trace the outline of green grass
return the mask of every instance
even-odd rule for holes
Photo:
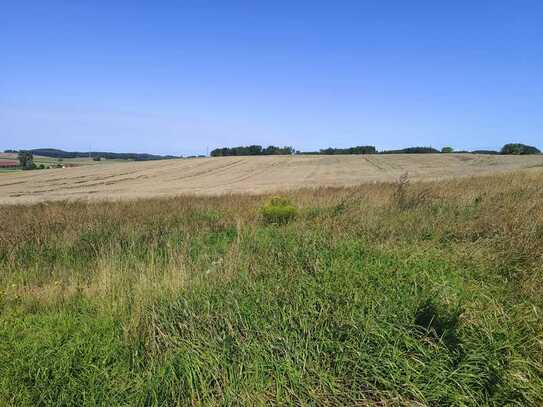
[[[543,401],[541,272],[543,237],[543,176],[519,175],[404,186],[400,206],[395,185],[295,192],[290,198],[299,208],[298,216],[285,225],[266,224],[259,212],[267,197],[180,198],[122,203],[67,203],[1,208],[0,269],[0,405],[214,405],[305,404],[334,405],[540,405]]]

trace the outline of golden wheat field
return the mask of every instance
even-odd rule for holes
[[[258,193],[326,186],[351,186],[368,183],[393,181],[406,172],[411,180],[427,180],[490,174],[513,170],[543,167],[543,156],[499,156],[464,154],[400,154],[392,155],[293,156],[230,157],[186,159],[140,162],[110,163],[102,165],[0,174],[0,204],[31,203],[56,200],[112,200],[146,198],[184,194],[213,195],[229,193]]]

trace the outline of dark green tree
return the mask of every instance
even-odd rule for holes
[[[517,143],[511,143],[503,146],[499,154],[510,155],[523,155],[536,154],[540,154],[540,150],[533,146]]]
[[[33,153],[29,151],[21,150],[18,154],[18,158],[20,165],[23,169],[30,169],[34,168],[33,155]]]

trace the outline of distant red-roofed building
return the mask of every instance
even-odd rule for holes
[[[14,160],[0,160],[0,168],[15,168],[19,166],[19,162]]]

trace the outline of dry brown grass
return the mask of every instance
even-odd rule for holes
[[[214,195],[229,193],[264,193],[282,190],[319,187],[342,187],[379,182],[394,182],[401,174],[408,172],[411,180],[432,180],[507,172],[511,170],[543,167],[543,156],[493,156],[465,154],[417,155],[321,156],[232,157],[120,163],[74,168],[13,173],[0,175],[0,204],[31,203],[56,200],[108,200],[162,197],[184,194]]]

